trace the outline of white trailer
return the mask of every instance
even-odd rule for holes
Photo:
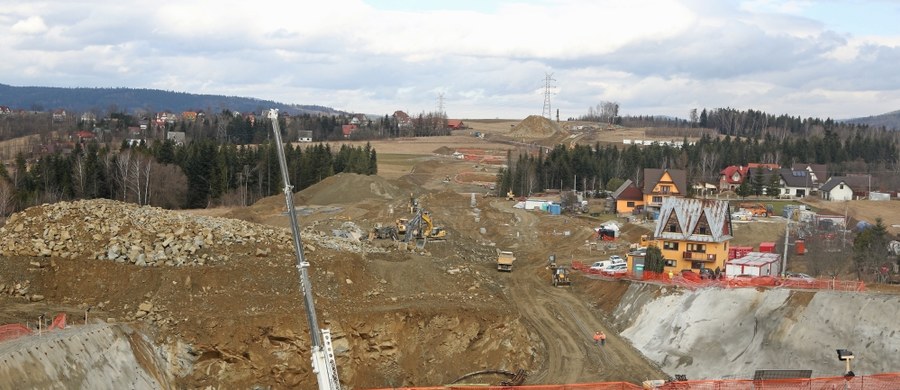
[[[726,277],[734,277],[739,275],[762,276],[776,276],[780,274],[780,265],[781,255],[775,253],[749,252],[745,256],[727,261],[725,264],[725,271]]]

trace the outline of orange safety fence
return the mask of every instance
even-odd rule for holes
[[[9,324],[7,325],[0,325],[0,342],[17,338],[23,336],[29,335],[33,332],[29,328],[22,324]]]
[[[31,335],[35,333],[35,331],[22,324],[17,324],[0,325],[0,342],[14,339],[19,337]],[[59,313],[45,330],[48,331],[59,329],[65,329],[66,325],[66,313]]]
[[[374,389],[378,390],[458,390],[469,389],[492,390],[628,390],[650,389],[671,390],[792,390],[796,389],[817,390],[849,389],[856,390],[900,390],[900,373],[887,373],[866,376],[844,377],[826,377],[806,379],[739,380],[710,380],[688,381],[673,381],[650,384],[650,380],[643,386],[622,382],[544,385],[503,386],[455,385],[428,387],[409,387]]]
[[[586,264],[579,261],[572,261],[572,268],[587,274],[599,276],[603,278],[627,279],[670,284],[690,289],[695,289],[711,287],[724,288],[754,288],[759,287],[782,288],[828,290],[865,292],[865,283],[860,281],[812,279],[784,278],[768,276],[752,277],[728,277],[720,279],[704,279],[695,273],[673,273],[670,277],[669,273],[659,273],[648,271],[643,271],[641,278],[635,278],[632,273],[618,274],[610,274],[600,271],[590,269]]]

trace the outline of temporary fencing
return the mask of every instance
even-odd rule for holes
[[[660,273],[648,271],[643,271],[640,278],[636,278],[634,274],[630,272],[621,274],[611,274],[596,270],[592,270],[587,264],[579,261],[572,261],[572,268],[584,273],[606,279],[624,279],[637,280],[656,283],[670,284],[689,289],[695,289],[712,287],[717,288],[755,288],[759,287],[846,291],[865,291],[865,282],[833,279],[782,278],[770,276],[748,277],[729,277],[717,279],[705,279],[695,273]]]
[[[547,385],[500,386],[452,385],[432,387],[423,387],[385,388],[376,390],[462,390],[466,389],[497,390],[624,390],[654,389],[665,390],[793,390],[797,389],[814,390],[831,390],[840,389],[863,390],[900,390],[900,373],[887,373],[865,376],[841,377],[827,377],[804,379],[741,380],[664,381],[648,381],[642,386],[624,382]]]
[[[14,339],[20,337],[34,334],[36,332],[23,324],[20,323],[16,324],[0,325],[0,342]],[[50,331],[58,329],[64,329],[66,326],[66,313],[59,313],[45,330]]]

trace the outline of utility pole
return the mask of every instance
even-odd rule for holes
[[[787,262],[789,243],[788,245],[789,233],[789,228],[791,223],[790,214],[786,223],[785,229],[784,244],[784,248],[782,262],[781,276],[785,278],[786,272],[786,260]]]

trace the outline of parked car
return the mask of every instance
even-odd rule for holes
[[[797,279],[801,279],[805,281],[812,281],[816,279],[808,274],[802,273],[786,272],[786,277],[791,278]]]
[[[603,273],[615,275],[627,273],[627,264],[623,263],[619,263],[610,265],[602,269]]]
[[[624,260],[621,256],[617,255],[613,255],[609,257],[609,260],[613,262],[620,262],[618,261],[624,262]]]

